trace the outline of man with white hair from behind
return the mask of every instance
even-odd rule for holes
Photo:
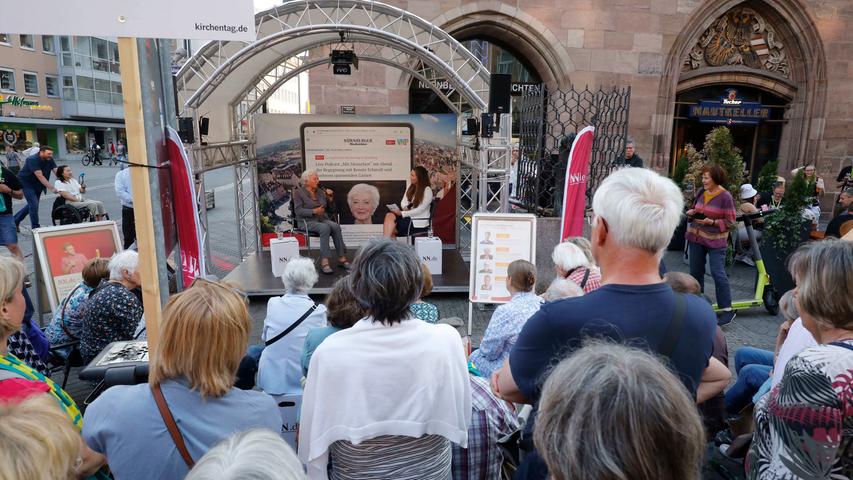
[[[602,273],[602,287],[583,296],[544,304],[525,324],[505,364],[492,378],[492,388],[499,397],[518,403],[538,404],[542,386],[550,367],[570,352],[580,347],[585,338],[593,337],[609,339],[641,347],[668,359],[670,366],[700,403],[722,391],[731,375],[727,368],[711,356],[717,320],[710,305],[699,297],[674,293],[662,280],[659,271],[660,258],[681,218],[683,203],[681,191],[672,181],[646,169],[625,168],[616,171],[603,181],[594,195],[593,203],[592,254]],[[516,477],[524,479],[545,479],[548,475],[547,468],[533,448],[532,436],[535,420],[534,416],[525,424],[521,446],[528,453]]]
[[[301,463],[291,448],[278,434],[266,429],[253,429],[244,432],[236,433],[207,452],[187,475],[186,480],[302,480],[307,478]]]

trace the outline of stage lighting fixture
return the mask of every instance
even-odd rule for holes
[[[335,67],[342,65],[352,66],[358,69],[358,58],[353,50],[332,50],[330,54],[330,64]]]

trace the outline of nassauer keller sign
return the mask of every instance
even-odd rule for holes
[[[256,34],[252,0],[63,0],[59,9],[57,0],[28,0],[26,8],[6,9],[0,17],[0,31],[8,33],[63,35],[181,39],[255,41]]]
[[[770,108],[756,102],[749,102],[739,99],[735,89],[728,89],[727,96],[717,101],[710,101],[704,100],[695,105],[690,105],[689,116],[698,119],[701,123],[732,124],[757,124],[770,118]]]

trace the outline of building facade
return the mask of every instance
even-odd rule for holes
[[[530,84],[541,82],[548,88],[630,86],[632,91],[628,129],[648,167],[664,172],[671,171],[687,142],[700,148],[706,134],[717,124],[729,125],[753,179],[766,162],[778,159],[781,174],[808,163],[815,163],[831,192],[839,169],[853,161],[853,13],[853,2],[846,0],[446,0],[388,0],[393,4],[429,20],[461,41],[494,72],[513,74],[514,95]],[[314,112],[338,113],[342,105],[354,106],[359,113],[403,113],[426,111],[435,99],[407,76],[380,65],[364,63],[349,77],[336,76],[322,67],[311,71],[310,98]]]
[[[16,35],[0,33],[0,126],[4,145],[12,145],[19,151],[28,148],[35,142],[54,147],[57,158],[80,157],[93,141],[104,147],[125,137],[117,44],[107,39],[92,37],[61,37],[46,35]]]

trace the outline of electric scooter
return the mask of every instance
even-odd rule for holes
[[[757,275],[754,298],[745,300],[733,301],[731,306],[734,310],[758,307],[763,305],[770,314],[775,316],[779,313],[778,295],[773,288],[770,277],[766,271],[753,226],[755,220],[771,213],[773,209],[766,211],[759,211],[749,214],[742,214],[736,217],[736,221],[743,221],[745,226],[754,257]],[[722,310],[714,303],[714,310],[718,312]]]

